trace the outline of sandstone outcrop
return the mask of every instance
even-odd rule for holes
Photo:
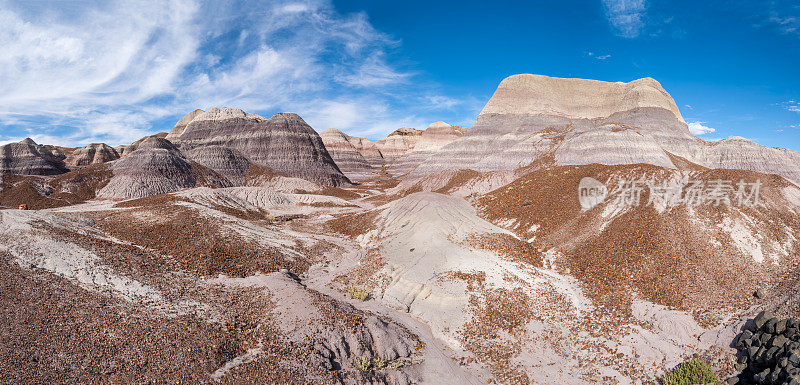
[[[68,171],[63,161],[63,157],[56,155],[46,148],[37,144],[32,139],[28,138],[20,142],[7,144],[0,147],[0,174],[7,173],[25,175],[54,175],[61,174]]]
[[[119,155],[115,149],[103,143],[93,143],[88,146],[74,150],[65,160],[67,166],[72,169],[85,167],[92,164],[97,164],[104,163],[119,159]]]
[[[127,145],[121,145],[114,147],[115,150],[120,156],[121,157],[123,156],[127,147],[130,147]]]
[[[179,138],[181,134],[185,131],[187,125],[196,117],[204,112],[204,111],[200,109],[196,109],[183,117],[178,121],[171,131],[167,134],[165,138],[169,140],[175,140]]]
[[[338,168],[325,147],[321,138],[302,118],[292,113],[277,113],[269,119],[237,109],[227,108],[213,108],[195,117],[176,141],[182,149],[187,151],[205,146],[216,145],[227,147],[238,151],[252,163],[268,167],[291,176],[307,179],[318,183],[335,186],[351,183]]]

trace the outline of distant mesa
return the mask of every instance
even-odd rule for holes
[[[176,140],[182,150],[192,150],[200,147],[214,145],[226,147],[238,151],[252,163],[268,167],[291,176],[305,179],[318,183],[331,186],[349,185],[350,181],[339,169],[326,149],[320,135],[295,113],[276,113],[269,119],[235,108],[211,108],[195,116]]]
[[[415,152],[436,151],[459,138],[469,130],[464,127],[451,125],[442,121],[437,121],[439,122],[432,123],[422,134],[412,150]]]
[[[374,144],[365,139],[352,137],[335,128],[331,128],[322,132],[320,135],[326,148],[340,170],[352,180],[365,178],[371,176],[376,170],[373,162],[382,160],[380,152]],[[364,151],[373,156],[370,162],[364,155]],[[367,144],[372,144],[371,148],[364,148]],[[361,148],[356,147],[357,143]]]
[[[54,154],[44,146],[40,146],[29,137],[19,142],[7,144],[0,147],[0,174],[5,173],[24,175],[56,175],[69,171],[64,163],[62,154]]]
[[[642,108],[658,108],[666,110],[673,114],[676,119],[683,121],[680,111],[672,98],[655,79],[645,78],[632,81],[628,83],[620,82],[609,82],[585,79],[548,77],[543,75],[521,74],[508,77],[501,82],[494,94],[481,112],[483,116],[498,115],[549,115],[575,119],[594,119],[607,118],[616,113]]]
[[[65,160],[66,166],[72,169],[80,168],[88,166],[92,164],[99,164],[109,162],[120,158],[119,154],[114,148],[102,143],[93,143],[88,146],[74,150]]]
[[[629,83],[557,78],[538,75],[522,74],[505,78],[481,112],[472,128],[461,137],[442,147],[415,166],[395,168],[395,173],[410,172],[418,176],[449,170],[469,169],[479,171],[513,170],[536,163],[555,165],[582,165],[595,163],[613,165],[646,163],[673,169],[677,167],[672,160],[676,156],[706,168],[734,168],[781,175],[800,184],[800,153],[790,150],[765,147],[746,140],[730,139],[717,142],[708,142],[691,135],[674,100],[655,79],[649,78],[635,80]]]
[[[443,147],[462,137],[464,133],[469,130],[464,127],[451,125],[442,121],[438,121],[431,124],[422,132],[411,149],[396,159],[390,166],[390,171],[399,174],[403,174],[412,170]]]
[[[385,159],[388,161],[392,160],[409,152],[413,149],[415,145],[424,131],[411,128],[400,128],[389,134],[386,138],[379,140],[375,143]]]

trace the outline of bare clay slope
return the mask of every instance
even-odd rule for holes
[[[187,126],[177,140],[182,150],[186,151],[205,146],[217,145],[227,147],[238,151],[252,163],[268,167],[292,176],[331,186],[345,185],[350,183],[335,164],[318,134],[295,113],[277,113],[269,119],[237,109],[225,108],[213,108],[195,117]]]
[[[338,167],[351,179],[360,179],[371,176],[376,172],[376,170],[353,143],[348,135],[337,129],[332,128],[322,132],[320,135],[326,148]]]

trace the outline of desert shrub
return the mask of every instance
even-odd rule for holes
[[[363,301],[364,301],[368,298],[370,293],[367,291],[359,287],[355,286],[350,286],[347,291],[347,295],[352,299],[357,299]]]
[[[362,372],[368,372],[372,370],[372,361],[369,356],[364,355],[364,356],[354,358],[353,365],[355,368]]]
[[[663,377],[662,384],[667,385],[691,385],[715,383],[716,381],[715,374],[709,365],[704,362],[697,360],[690,360],[680,364],[670,373]]]

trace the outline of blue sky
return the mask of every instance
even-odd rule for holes
[[[336,0],[272,1],[126,0],[110,2],[80,1],[0,1],[0,116],[0,143],[31,136],[39,142],[74,146],[97,142],[123,145],[151,133],[169,130],[178,118],[195,108],[230,106],[267,116],[280,111],[299,112],[318,132],[333,126],[355,135],[376,139],[401,126],[423,128],[437,119],[469,127],[502,78],[519,72],[624,82],[647,76],[657,79],[674,97],[689,125],[708,141],[738,135],[766,145],[800,149],[800,3],[786,1],[721,2],[618,0],[524,2]]]

